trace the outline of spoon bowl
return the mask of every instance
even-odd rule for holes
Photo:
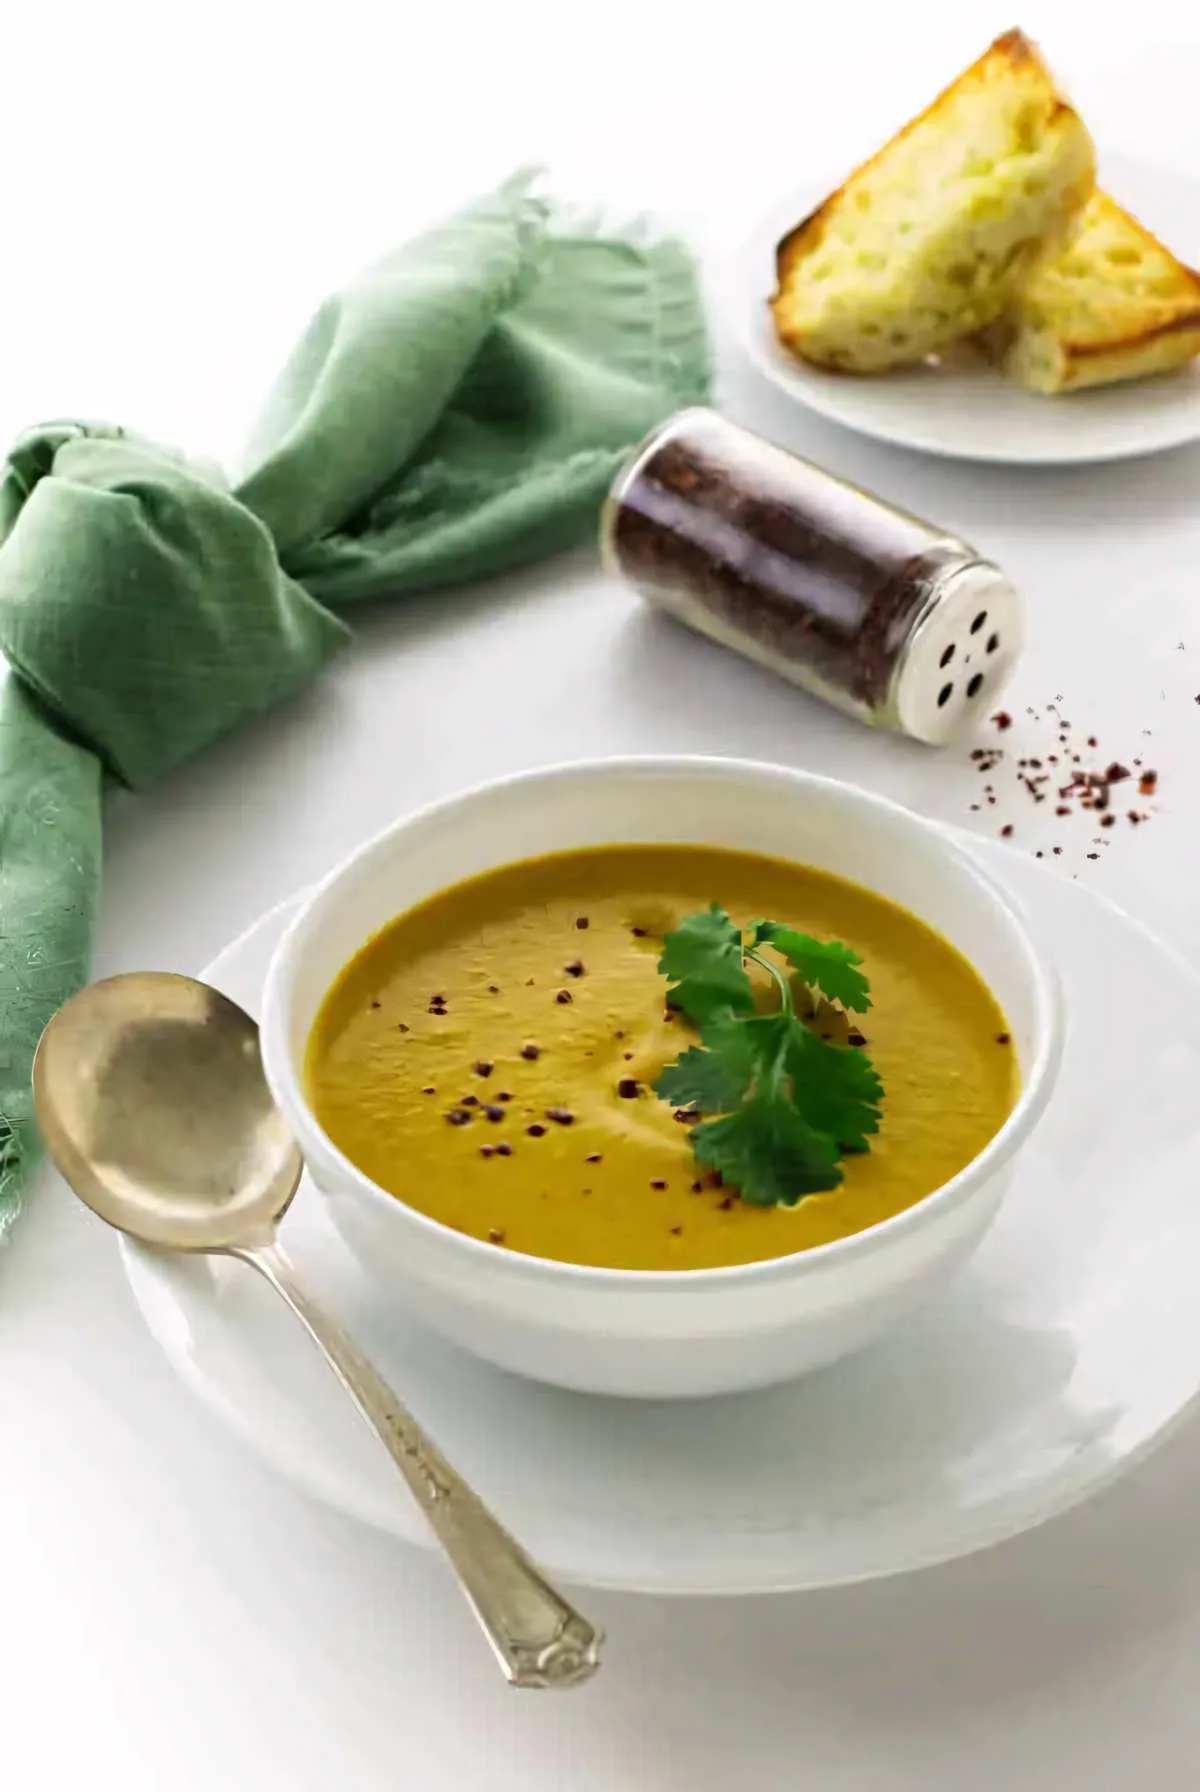
[[[36,1106],[47,1148],[76,1194],[106,1222],[160,1249],[227,1251],[266,1237],[291,1201],[300,1180],[303,1162],[262,1076],[257,1026],[243,1010],[217,991],[184,976],[146,971],[98,981],[65,1004],[46,1026],[32,1072]]]

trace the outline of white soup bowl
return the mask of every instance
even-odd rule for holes
[[[869,1342],[927,1297],[976,1248],[1000,1207],[1016,1158],[1046,1107],[1058,1071],[1064,1027],[1056,978],[1040,958],[1015,902],[939,827],[859,789],[778,766],[723,759],[662,757],[576,763],[495,781],[402,819],[355,853],[309,897],[275,952],[265,991],[261,1041],[267,1077],[338,1230],[370,1276],[385,1279],[402,1302],[455,1342],[510,1371],[582,1390],[630,1396],[696,1396],[772,1383],[825,1364]],[[642,842],[700,844],[771,855],[838,874],[897,902],[938,931],[974,965],[1004,1008],[1021,1070],[1021,1094],[1006,1124],[963,1172],[903,1213],[854,1236],[789,1256],[720,1269],[650,1272],[578,1266],[497,1249],[423,1215],[374,1183],[335,1146],[315,1118],[304,1088],[305,1049],[322,1000],[345,964],[385,923],[449,885],[514,860],[567,849]]]

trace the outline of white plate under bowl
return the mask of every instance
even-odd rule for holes
[[[973,840],[971,848],[1026,906],[1031,927],[1064,977],[1071,1026],[1061,1081],[996,1225],[971,1263],[925,1311],[858,1356],[797,1382],[754,1393],[671,1403],[603,1399],[518,1380],[469,1357],[407,1319],[392,1290],[359,1271],[324,1218],[316,1191],[303,1185],[285,1223],[286,1244],[451,1457],[547,1568],[570,1582],[663,1593],[740,1593],[825,1586],[892,1574],[970,1553],[1068,1509],[1137,1461],[1190,1409],[1200,1391],[1200,1129],[1200,980],[1169,950],[1101,898],[1003,847]],[[394,1472],[281,1302],[247,1267],[232,1262],[160,1257],[122,1240],[125,1269],[146,1324],[184,1380],[260,1457],[319,1500],[416,1543],[431,1541]],[[205,976],[252,1012],[292,905],[268,915],[210,966]]]
[[[779,239],[839,185],[845,174],[794,191],[774,206],[731,265],[726,301],[733,327],[759,371],[807,408],[862,434],[937,455],[982,461],[1035,464],[1095,462],[1141,456],[1200,439],[1200,363],[1157,377],[1056,397],[1028,393],[979,360],[962,365],[922,366],[877,376],[838,374],[810,366],[789,353],[777,339],[767,301],[775,286],[775,249]],[[1200,183],[1115,156],[1102,159],[1101,180],[1105,188],[1191,266],[1200,266]]]

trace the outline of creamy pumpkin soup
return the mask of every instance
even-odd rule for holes
[[[910,1207],[963,1168],[1002,1126],[1016,1098],[1018,1069],[1004,1017],[979,975],[945,940],[897,905],[829,874],[756,855],[684,846],[631,846],[570,852],[505,866],[442,893],[397,918],[363,948],[328,993],[313,1030],[306,1062],[310,1101],[329,1138],[377,1184],[436,1220],[502,1248],[576,1263],[635,1269],[698,1269],[780,1256],[853,1234]],[[844,941],[861,959],[873,1005],[860,1015],[814,996],[805,1019],[822,1042],[868,1055],[883,1089],[870,1146],[842,1159],[840,1184],[786,1206],[754,1204],[697,1159],[692,1132],[699,1114],[661,1100],[652,1087],[697,1038],[685,1015],[668,1005],[669,986],[658,966],[665,935],[715,902],[737,917],[769,916],[820,941]],[[780,978],[765,961],[747,965],[764,1011]]]

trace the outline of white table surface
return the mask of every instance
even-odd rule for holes
[[[1066,1520],[975,1560],[894,1583],[814,1596],[680,1605],[607,1595],[593,1600],[612,1637],[603,1677],[578,1696],[515,1695],[503,1689],[437,1563],[310,1504],[245,1455],[181,1390],[140,1325],[103,1229],[47,1183],[0,1265],[0,1784],[27,1792],[105,1785],[141,1792],[560,1792],[719,1792],[740,1785],[818,1792],[1097,1792],[1195,1787],[1200,1746],[1200,1433],[1194,1425],[1114,1492]],[[836,7],[740,5],[477,6],[112,4],[32,8],[4,25],[5,263],[0,303],[0,436],[45,415],[106,415],[216,453],[232,453],[266,376],[324,288],[439,210],[528,158],[548,160],[563,193],[667,210],[689,228],[715,265],[764,198],[813,167],[837,169],[897,124],[1010,20],[979,4]],[[490,773],[582,754],[658,749],[742,753],[839,773],[963,823],[977,780],[962,751],[935,754],[845,725],[734,658],[650,620],[582,555],[479,591],[419,600],[361,617],[357,643],[313,693],[220,746],[152,793],[112,804],[98,971],[151,966],[198,970],[232,935],[400,811]],[[1085,828],[1017,810],[1016,851],[1068,840],[1062,863],[1200,955],[1197,750],[1200,740],[1200,448],[1133,465],[1050,473],[944,464],[870,445],[799,415],[730,361],[721,393],[729,412],[962,532],[999,558],[1027,592],[1033,634],[1009,707],[1063,697],[1074,720],[1122,758],[1144,750],[1163,775],[1161,813],[1088,863]],[[1200,173],[1200,23],[1150,3],[1106,29],[1099,7],[1041,4],[1026,14],[1106,146]]]

